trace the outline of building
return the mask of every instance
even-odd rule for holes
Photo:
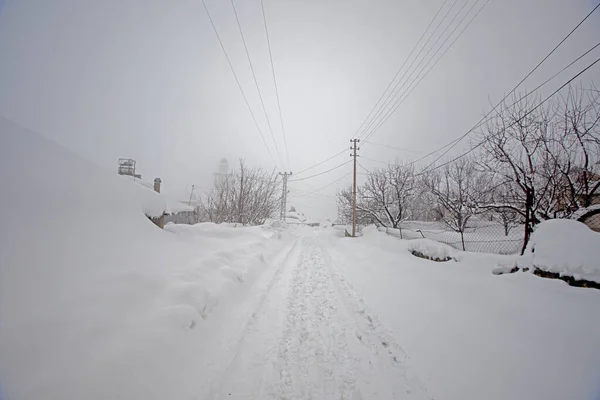
[[[147,194],[143,196],[145,212],[146,216],[158,227],[163,228],[169,218],[177,218],[178,214],[182,214],[182,218],[187,218],[194,213],[194,209],[186,203],[181,202],[167,195],[161,193],[161,179],[157,178],[152,182],[147,182],[128,174],[122,174],[124,178],[128,179]]]
[[[214,185],[216,186],[222,183],[228,173],[228,162],[226,158],[222,158],[219,163],[217,172],[214,173]]]

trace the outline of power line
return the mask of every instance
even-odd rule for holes
[[[257,79],[249,53],[241,25],[238,16],[234,1],[235,0],[230,0],[234,13],[239,32],[241,37],[247,58],[258,94],[260,101],[267,123],[277,154],[281,163],[283,168],[285,166],[282,160],[282,158],[277,145],[266,109],[260,88]]]
[[[513,126],[528,115],[540,107],[552,97],[565,87],[584,73],[600,61],[600,57],[593,62],[584,69],[577,74],[562,85],[537,105],[533,108],[524,114],[517,120],[502,129],[504,131],[509,128]],[[436,160],[425,167],[422,172],[414,175],[416,176],[420,176],[428,172],[433,171],[451,163],[467,155],[484,144],[488,138],[486,136],[484,139],[467,151],[458,156],[453,159],[443,163],[430,169],[427,169],[440,159],[439,156]]]
[[[358,163],[359,166],[365,171],[366,171],[367,174],[370,174],[371,173],[368,169],[363,166],[361,165],[363,164]]]
[[[361,124],[353,136],[353,138],[356,138],[366,122],[370,119],[372,114],[376,109],[385,95],[401,72],[408,61],[411,57],[421,41],[445,5],[449,0],[444,0],[444,1],[426,28],[406,59],[405,60],[392,79],[382,94]]]
[[[270,157],[275,165],[278,165],[274,158],[265,139],[261,129],[251,108],[246,95],[241,85],[241,84],[229,57],[226,51],[220,36],[217,30],[211,15],[206,5],[205,0],[201,0],[212,27],[215,34],[232,73],[246,105],[250,113],[254,123],[261,138],[263,143],[265,146]]]
[[[297,194],[293,194],[289,196],[292,197],[296,198],[300,197],[304,197],[313,196],[327,198],[336,198],[336,196],[332,195],[316,193],[312,192],[301,191],[297,189],[293,189],[301,193]]]
[[[539,85],[534,89],[524,95],[521,99],[524,99],[532,94],[544,86],[563,72],[575,63],[588,54],[600,45],[600,42],[585,52],[576,59],[564,67],[558,72]],[[462,135],[462,136],[427,154],[411,162],[412,165],[454,144],[462,139],[466,135]],[[491,119],[490,115],[493,111],[487,112],[487,114],[483,116],[481,120],[469,130],[466,134],[470,133],[487,122]],[[517,100],[508,106],[509,108],[517,104],[521,100]],[[446,151],[442,156],[446,154]]]
[[[323,164],[328,161],[346,152],[348,150],[345,148],[339,152],[316,164],[302,170],[294,174],[298,175],[301,174],[318,166]]]
[[[282,114],[278,89],[278,86],[274,66],[271,47],[269,32],[266,17],[263,0],[261,0],[261,7],[263,20],[265,29],[271,67],[272,74],[274,83],[277,103],[279,116],[284,142],[284,144],[288,166],[291,170],[291,165],[290,161],[288,148],[283,119]]]
[[[361,154],[360,158],[366,160],[379,163],[386,164],[387,162],[382,161],[365,157],[362,155]]]
[[[314,191],[304,195],[295,196],[298,197],[303,197],[307,196],[312,195],[325,189],[337,183],[351,175],[352,175],[352,171],[348,173],[336,180]]]
[[[446,154],[462,140],[480,126],[487,121],[489,116],[495,111],[497,107],[505,101],[534,71],[538,69],[541,64],[551,56],[558,48],[561,45],[575,32],[590,15],[600,7],[600,3],[595,7],[571,30],[567,36],[560,41],[558,45],[554,47],[548,55],[539,63],[507,94],[487,113],[470,129],[464,134],[441,147],[423,156],[412,162],[414,164],[446,148],[448,148],[444,153],[426,167],[427,168],[432,165],[440,159]],[[525,97],[536,91],[580,59],[586,55],[598,46],[598,44],[587,51],[556,74],[551,77],[525,96]],[[386,121],[384,120],[366,139],[370,138],[375,131]],[[461,35],[459,34],[454,41]],[[485,7],[485,4],[479,11]],[[447,50],[452,46],[453,42]],[[442,58],[440,57],[438,61]],[[428,72],[432,69],[430,68]]]
[[[374,122],[381,116],[389,105],[403,89],[408,81],[419,68],[439,42],[444,36],[447,31],[464,8],[468,4],[468,0],[467,0],[453,17],[432,45],[405,80],[406,75],[411,69],[423,51],[427,46],[425,45],[421,50],[405,72],[400,80],[396,84],[393,89],[388,95],[385,102],[364,130],[362,134],[367,136],[370,128],[372,127]],[[455,0],[454,2],[444,17],[444,19],[447,17],[457,1]],[[430,39],[441,25],[443,21],[443,19],[430,37]],[[404,82],[398,90],[398,87],[404,80]],[[480,0],[476,0],[473,6],[479,1]],[[452,35],[453,31],[448,38]],[[459,23],[457,27],[461,24]]]
[[[424,153],[421,151],[419,151],[402,148],[388,145],[374,142],[363,140],[363,143],[366,143],[382,147],[400,151],[412,152],[413,153]]]
[[[452,47],[481,12],[489,2],[491,0],[487,0],[472,17],[441,55],[429,69],[427,69],[436,56],[444,47],[447,42],[454,34],[474,8],[480,1],[476,0],[440,46],[410,83],[404,92],[400,94],[400,92],[404,86],[401,87],[394,97],[395,99],[394,103],[387,111],[383,117],[370,132],[366,134],[365,139],[372,137],[377,130],[395,113],[400,106],[410,95],[419,84],[439,62]],[[418,69],[415,69],[409,76],[405,84],[406,84]],[[416,68],[420,66],[421,62],[425,60],[429,53],[428,52]],[[416,85],[412,85],[416,80]],[[425,71],[424,75],[420,75]]]
[[[540,65],[550,57],[590,16],[594,12],[600,7],[600,1],[562,40],[522,79],[520,80],[518,84],[493,107],[474,127],[453,141],[451,146],[435,160],[428,165],[432,165],[440,159],[473,131],[483,124],[486,118],[495,111],[497,107],[503,103],[511,94],[515,92],[518,87],[536,70],[540,67]],[[537,90],[546,83],[574,63],[594,49],[599,45],[596,45],[587,51],[581,56],[565,67],[560,71],[533,91],[528,94],[527,96]]]
[[[352,162],[353,161],[349,160],[330,169],[320,173],[306,177],[292,180],[288,181],[290,182],[295,182],[309,179],[328,173],[337,169]]]
[[[521,99],[514,102],[509,106],[509,108],[517,104],[521,100],[526,98],[538,90],[543,86],[567,69],[575,63],[595,49],[600,46],[600,42],[585,52],[576,59],[563,68],[534,89],[524,95]],[[498,107],[498,103],[491,111],[484,116],[485,121],[481,121],[467,132],[452,142],[453,144],[442,154],[436,159],[430,165],[434,164],[445,155],[463,139],[469,134],[482,125],[486,122],[492,118],[486,118]],[[505,97],[502,101],[503,101],[507,98]]]

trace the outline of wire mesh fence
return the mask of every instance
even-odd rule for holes
[[[444,243],[456,249],[474,252],[480,252],[500,254],[518,254],[523,244],[524,226],[518,225],[506,226],[500,222],[481,220],[471,220],[462,233],[453,230],[447,225],[439,221],[403,221],[398,228],[385,228],[386,233],[403,239],[414,239],[425,238]]]
[[[580,222],[584,223],[586,225],[591,229],[596,232],[600,232],[600,209],[597,210],[597,211],[589,214],[580,219]]]

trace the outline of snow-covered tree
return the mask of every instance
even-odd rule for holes
[[[515,96],[512,101],[501,106],[494,117],[489,121],[481,137],[480,165],[500,180],[504,180],[508,187],[503,202],[491,204],[490,208],[518,214],[525,224],[523,250],[526,245],[534,226],[544,220],[560,217],[567,217],[581,207],[591,204],[594,198],[600,191],[599,167],[600,141],[599,129],[600,121],[600,96],[596,90],[569,89],[567,95],[558,100],[548,102],[540,106],[539,99]]]
[[[238,170],[229,173],[215,182],[215,186],[205,193],[199,210],[209,221],[217,223],[226,222],[236,222],[245,225],[258,225],[263,223],[267,218],[271,218],[279,210],[280,192],[278,176],[275,172],[268,172],[260,168],[248,168],[241,159]]]
[[[490,176],[477,169],[473,158],[463,157],[452,163],[446,165],[440,169],[423,174],[422,183],[434,197],[439,206],[440,218],[450,229],[460,233],[463,250],[465,249],[464,240],[464,232],[470,219],[475,215],[483,211],[480,207],[486,203],[491,185]]]
[[[406,219],[409,200],[413,194],[415,188],[414,169],[412,165],[396,162],[386,167],[370,171],[364,183],[357,187],[357,220],[366,221],[386,227],[398,228],[401,222]],[[342,216],[351,218],[352,206],[352,189],[347,189],[338,193],[338,208]]]

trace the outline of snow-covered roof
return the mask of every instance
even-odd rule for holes
[[[120,176],[135,183],[140,187],[144,188],[144,191],[149,191],[162,201],[163,206],[158,208],[156,204],[147,204],[147,210],[145,210],[146,214],[151,217],[157,217],[166,214],[176,214],[185,211],[193,211],[194,209],[186,204],[166,194],[156,192],[154,189],[154,184],[132,176],[122,175]]]

